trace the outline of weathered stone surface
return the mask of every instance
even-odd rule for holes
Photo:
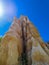
[[[21,25],[23,21],[23,26],[24,28],[23,27],[24,31],[24,35],[26,35],[26,33],[27,33],[27,37],[26,41],[27,39],[26,46],[27,49],[25,50],[27,51],[28,65],[49,65],[49,50],[40,37],[40,35],[34,25],[29,21],[27,17],[23,16],[19,19],[14,18],[14,21],[13,21],[11,26],[8,31],[2,39],[0,47],[0,65],[21,65],[20,58],[23,50],[22,43],[23,45],[22,40],[22,29]],[[26,31],[26,25],[27,27],[27,32]]]

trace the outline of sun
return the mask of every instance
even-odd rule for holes
[[[0,17],[2,17],[4,13],[3,6],[1,2],[0,4]]]

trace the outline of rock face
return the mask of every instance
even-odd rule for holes
[[[49,42],[45,43],[45,44],[49,50]]]
[[[14,21],[13,21],[11,26],[10,27],[8,31],[2,39],[0,49],[0,65],[49,65],[49,50],[40,37],[40,36],[37,30],[34,25],[30,22],[28,18],[24,16],[20,16],[22,17],[20,19],[16,19],[16,17],[14,17]],[[22,60],[21,57],[22,59],[22,54],[24,59]],[[27,58],[27,62],[25,61],[24,60],[26,60]],[[21,62],[23,61],[23,63]]]

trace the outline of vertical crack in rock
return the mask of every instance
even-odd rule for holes
[[[27,54],[27,48],[26,50],[27,46],[26,47],[27,40],[27,24],[25,24],[26,26],[24,26],[24,20],[21,22],[22,32],[22,36],[23,46],[23,50],[21,59],[22,65],[28,65]],[[27,22],[26,21],[26,23],[27,23]]]

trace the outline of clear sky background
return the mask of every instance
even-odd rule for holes
[[[0,0],[0,11],[2,9],[2,13],[0,12],[0,36],[3,36],[8,30],[12,22],[14,16],[16,16],[18,18],[22,15],[28,16],[28,17],[32,22],[38,30],[40,34],[40,35],[45,42],[49,41],[49,0]]]

